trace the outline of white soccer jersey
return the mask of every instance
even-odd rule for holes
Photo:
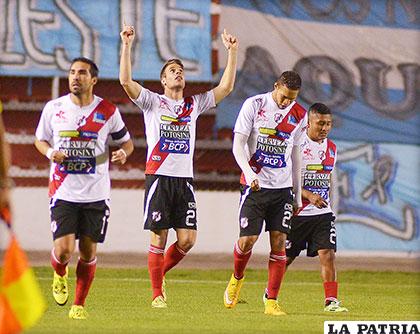
[[[328,206],[324,208],[318,208],[312,204],[307,199],[302,198],[303,206],[298,215],[303,216],[319,215],[332,212],[330,204],[330,193],[331,173],[334,169],[337,157],[336,146],[331,140],[326,139],[321,143],[313,142],[305,133],[305,137],[300,147],[302,156],[302,187],[305,189],[318,194],[328,203]]]
[[[295,101],[288,107],[284,109],[280,109],[272,96],[272,92],[261,94],[247,99],[242,106],[235,125],[234,132],[243,134],[248,136],[248,153],[249,164],[253,170],[258,175],[259,183],[262,188],[281,188],[292,187],[292,168],[291,155],[292,147],[300,144],[303,137],[307,122],[306,110]],[[243,173],[241,179],[241,184],[246,184]]]
[[[146,133],[146,137],[148,149],[145,174],[154,174],[178,177],[193,177],[193,155],[195,147],[196,129],[196,122],[199,115],[209,109],[215,107],[215,101],[213,92],[209,91],[205,93],[191,96],[176,101],[169,98],[164,95],[157,94],[143,87],[138,98],[132,101],[143,111]]]
[[[65,152],[68,156],[62,164],[52,163],[50,171],[49,196],[55,198],[75,202],[90,202],[109,199],[110,195],[109,156],[108,142],[110,137],[118,143],[123,143],[131,138],[116,106],[99,97],[95,96],[93,102],[88,106],[81,107],[71,102],[70,94],[48,102],[43,109],[36,133],[37,140],[48,141],[54,149]]]

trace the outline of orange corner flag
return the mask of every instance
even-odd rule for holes
[[[33,271],[30,267],[27,260],[26,255],[19,245],[16,237],[12,234],[10,243],[4,257],[4,261],[3,272],[0,284],[0,334],[7,334],[18,333],[33,326],[42,316],[46,308],[46,304]]]

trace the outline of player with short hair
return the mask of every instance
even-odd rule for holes
[[[51,229],[54,241],[54,247],[51,252],[51,263],[54,269],[54,277],[52,287],[54,300],[60,305],[66,304],[68,297],[68,264],[75,248],[75,240],[79,239],[79,258],[76,271],[77,277],[75,299],[68,316],[73,319],[86,319],[87,313],[84,306],[96,269],[96,257],[97,243],[102,243],[105,239],[110,211],[109,205],[110,191],[109,160],[109,142],[111,138],[120,148],[112,153],[111,162],[118,165],[124,164],[134,148],[128,131],[116,106],[92,93],[98,78],[98,69],[95,63],[89,59],[81,57],[72,61],[68,77],[70,93],[48,102],[43,109],[36,133],[35,147],[51,161],[49,188],[51,223]]]
[[[236,72],[238,40],[224,30],[222,34],[222,41],[228,52],[227,65],[220,82],[214,89],[201,94],[184,97],[185,79],[184,67],[180,59],[169,59],[162,67],[160,78],[164,93],[158,94],[149,90],[132,80],[131,71],[131,48],[135,35],[134,27],[124,25],[121,35],[122,43],[120,70],[120,82],[129,97],[142,110],[146,129],[147,153],[144,207],[144,229],[150,230],[151,238],[148,257],[148,265],[152,287],[152,308],[167,308],[166,293],[164,287],[164,275],[180,261],[194,245],[196,238],[197,221],[196,212],[196,203],[192,181],[193,173],[193,156],[196,132],[196,120],[202,113],[214,107],[233,90]],[[171,227],[176,230],[177,241],[171,245],[164,254],[167,241],[168,231]]]
[[[301,251],[307,248],[307,256],[312,257],[319,256],[325,295],[325,312],[347,312],[347,308],[341,306],[337,298],[338,288],[335,263],[336,241],[336,228],[334,222],[335,218],[333,214],[330,202],[331,176],[337,160],[337,154],[336,145],[327,137],[332,127],[332,112],[325,104],[315,103],[309,109],[309,115],[308,126],[304,140],[300,147],[302,155],[302,196],[303,206],[292,219],[291,228],[286,244],[287,266],[291,264]]]
[[[278,305],[277,297],[286,267],[285,241],[290,229],[290,222],[293,212],[293,206],[301,207],[300,158],[299,147],[307,121],[306,110],[295,101],[301,87],[301,79],[298,73],[290,70],[282,73],[279,79],[275,82],[273,91],[248,98],[244,103],[239,113],[234,130],[233,153],[238,164],[242,171],[241,182],[241,195],[239,213],[240,236],[234,247],[234,270],[224,294],[224,306],[231,309],[237,304],[241,287],[244,281],[244,273],[254,245],[257,240],[265,220],[265,230],[269,232],[271,250],[268,263],[268,299],[265,305],[265,314],[274,315],[285,315]]]

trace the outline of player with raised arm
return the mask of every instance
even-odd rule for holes
[[[68,75],[70,93],[48,102],[43,109],[36,133],[35,147],[51,161],[49,189],[51,226],[54,242],[54,247],[51,252],[51,263],[54,269],[54,275],[52,287],[53,296],[57,304],[62,305],[66,304],[68,299],[68,264],[75,248],[75,242],[78,238],[79,258],[76,271],[77,277],[75,299],[69,313],[71,319],[86,319],[87,313],[84,306],[96,269],[96,257],[97,243],[102,243],[105,239],[110,211],[109,205],[110,191],[109,160],[109,142],[111,138],[120,148],[112,152],[111,162],[118,165],[124,164],[134,148],[128,131],[116,106],[92,93],[98,78],[98,69],[95,63],[89,59],[80,57],[73,60]]]
[[[150,231],[151,237],[148,258],[148,265],[152,287],[152,308],[167,308],[164,275],[180,261],[193,246],[196,240],[197,221],[196,212],[196,203],[192,181],[193,175],[193,157],[196,133],[196,121],[200,114],[215,106],[233,90],[236,72],[238,40],[225,31],[221,35],[223,43],[228,53],[227,65],[219,84],[213,89],[201,94],[184,97],[185,79],[184,66],[180,59],[169,59],[161,69],[160,78],[164,93],[158,94],[149,90],[132,80],[131,67],[131,48],[135,35],[135,27],[124,25],[121,35],[122,45],[120,67],[120,82],[127,94],[143,113],[146,130],[147,152],[144,210],[144,228]],[[177,240],[165,251],[168,233],[171,228],[175,229]]]
[[[268,298],[265,304],[265,314],[274,315],[285,315],[278,305],[277,297],[286,267],[285,241],[290,229],[290,220],[293,213],[293,209],[301,206],[300,157],[299,145],[303,136],[307,121],[306,110],[295,101],[298,95],[301,85],[301,79],[297,72],[287,71],[282,73],[279,79],[275,82],[273,91],[248,98],[244,103],[239,113],[234,130],[233,154],[242,171],[241,182],[241,195],[239,213],[240,236],[234,247],[234,270],[224,294],[224,304],[226,308],[234,308],[238,301],[240,290],[244,281],[244,273],[254,245],[257,240],[265,220],[265,230],[269,232],[271,250],[268,263]],[[292,196],[295,195],[295,204]]]

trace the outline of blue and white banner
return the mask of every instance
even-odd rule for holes
[[[364,143],[336,141],[338,149],[338,158],[336,170],[333,180],[333,207],[337,217],[336,221],[338,246],[339,250],[354,251],[375,251],[416,253],[420,255],[420,176],[418,172],[420,156],[420,146],[393,144],[368,144]]]
[[[133,45],[133,78],[137,80],[159,80],[160,69],[165,61],[171,58],[180,58],[184,61],[187,79],[195,81],[211,81],[211,67],[210,0],[186,0],[182,1],[168,0],[104,0],[76,1],[54,0],[0,0],[0,75],[29,76],[65,76],[72,58],[82,56],[92,59],[97,63],[102,78],[118,78],[119,66],[120,38],[119,34],[123,23],[136,26],[136,39]]]
[[[420,75],[419,55],[420,39],[418,1],[342,1],[330,0],[308,1],[255,1],[225,0],[221,12],[220,25],[238,36],[240,46],[238,63],[239,71],[234,92],[220,104],[221,112],[217,114],[216,128],[232,128],[241,106],[247,97],[272,90],[274,82],[283,71],[293,69],[299,72],[304,81],[298,100],[307,106],[315,102],[323,102],[331,107],[335,115],[335,127],[331,134],[334,139],[420,144],[420,99],[419,95]],[[220,52],[221,64],[225,63],[225,54]]]

